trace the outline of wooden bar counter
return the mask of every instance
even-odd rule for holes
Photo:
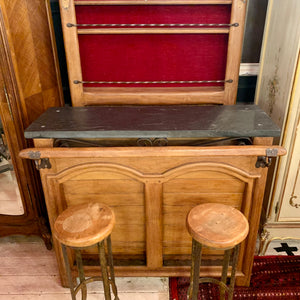
[[[246,240],[242,245],[238,264],[237,285],[248,285],[250,278],[267,172],[271,159],[286,153],[284,148],[272,145],[274,137],[278,137],[280,132],[267,115],[256,106],[252,105],[216,106],[192,106],[115,106],[51,108],[33,123],[25,132],[26,138],[34,139],[35,148],[23,150],[20,154],[21,158],[33,159],[40,170],[51,227],[59,214],[69,206],[94,200],[107,204],[114,210],[116,217],[116,225],[112,235],[112,239],[116,276],[189,276],[191,248],[191,240],[185,226],[186,215],[191,208],[201,203],[212,202],[228,204],[243,212],[250,224],[250,231]],[[203,275],[219,276],[221,271],[221,251],[206,250],[201,271]],[[96,250],[85,251],[84,259],[86,272],[91,275],[101,271],[94,261]],[[66,276],[59,244],[53,239],[63,286],[67,285]]]

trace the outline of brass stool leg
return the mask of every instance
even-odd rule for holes
[[[102,275],[104,291],[105,296],[105,300],[111,300],[110,287],[107,269],[106,257],[105,252],[104,241],[102,241],[98,243],[98,249],[100,261]]]
[[[240,247],[240,243],[239,245],[235,246],[234,251],[234,255],[232,265],[231,279],[230,282],[228,296],[228,300],[232,300],[233,299],[233,295],[235,282],[235,277],[238,260]]]
[[[76,295],[74,289],[73,281],[71,273],[71,270],[67,253],[65,245],[61,244],[64,259],[67,275],[68,281],[72,298],[72,300],[76,300]]]
[[[201,244],[196,241],[197,240],[192,239],[192,257],[191,276],[190,275],[191,279],[190,285],[188,291],[188,299],[191,300],[197,300],[198,293],[199,287],[199,275],[201,262],[202,246]]]
[[[110,275],[112,290],[115,297],[115,300],[119,300],[119,298],[117,294],[117,288],[115,282],[114,266],[113,263],[112,249],[111,238],[112,237],[108,236],[107,239],[108,258],[108,263],[110,270]]]
[[[221,282],[222,282],[226,285],[227,274],[228,270],[229,262],[232,249],[228,249],[230,250],[225,250],[223,262],[222,273]],[[220,299],[223,300],[225,299],[225,290],[220,285]]]
[[[81,290],[82,300],[86,300],[87,298],[87,287],[85,283],[83,283],[85,281],[85,277],[83,267],[82,258],[80,250],[76,249],[75,248],[75,253],[77,266],[80,282],[81,284],[83,282]]]

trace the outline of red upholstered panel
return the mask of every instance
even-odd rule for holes
[[[153,5],[113,6],[76,6],[76,16],[78,24],[97,24],[101,23],[104,24],[123,23],[127,24],[130,23],[134,24],[139,23],[145,24],[154,23],[201,23],[208,24],[213,23],[228,24],[230,21],[231,5],[175,5],[169,6]]]
[[[83,77],[83,81],[145,81],[168,80],[224,80],[225,76],[227,43],[228,35],[198,35],[192,34],[182,35],[178,34],[174,35],[80,35],[79,40]],[[200,84],[189,85],[186,86],[196,86]]]
[[[79,43],[83,77],[83,81],[151,81],[224,80],[225,76],[227,53],[228,35],[224,34],[167,34],[99,35],[79,35]],[[108,24],[121,23],[132,24],[141,23],[145,24],[156,23],[203,23],[207,24],[214,23],[229,24],[231,5],[208,5],[140,6],[76,6],[77,24]],[[208,86],[222,85],[224,84],[191,84],[129,85],[142,87],[159,86]],[[125,86],[119,85],[89,84],[89,86]]]

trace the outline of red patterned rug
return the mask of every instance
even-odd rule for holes
[[[269,299],[274,299],[279,300],[283,299],[294,300],[300,300],[300,256],[257,256],[254,260],[250,287],[236,287],[234,293],[234,299],[242,300]],[[179,277],[177,278],[170,278],[170,300],[186,300],[189,283],[189,278],[185,277]],[[199,288],[200,292],[198,296],[198,300],[216,300],[219,296],[219,289],[216,285],[210,284],[200,284]]]

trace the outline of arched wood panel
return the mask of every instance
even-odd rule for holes
[[[182,167],[172,171],[172,175],[163,185],[163,255],[165,264],[175,264],[179,257],[183,260],[189,260],[191,252],[191,239],[186,229],[185,220],[190,209],[197,205],[209,202],[221,203],[232,206],[243,212],[247,218],[249,218],[253,187],[253,183],[256,177],[239,169],[222,163],[197,163]],[[205,249],[203,253],[211,255],[216,255],[223,252]]]
[[[47,186],[54,187],[48,191],[50,199],[56,202],[57,211],[51,222],[55,221],[56,216],[69,206],[83,203],[89,201],[96,201],[104,203],[112,207],[116,215],[116,225],[112,234],[113,250],[117,263],[121,263],[122,257],[127,257],[128,264],[134,263],[154,268],[172,265],[179,258],[184,261],[189,260],[191,249],[191,239],[186,231],[185,222],[186,215],[191,208],[199,204],[209,202],[216,202],[230,205],[242,211],[248,219],[253,189],[253,181],[259,177],[224,163],[214,163],[208,162],[183,164],[160,173],[145,174],[133,168],[121,164],[109,163],[92,162],[85,164],[78,164],[55,174],[46,175]],[[219,255],[221,251],[204,251],[210,255]],[[90,255],[96,253],[96,249],[91,249],[85,252]]]

